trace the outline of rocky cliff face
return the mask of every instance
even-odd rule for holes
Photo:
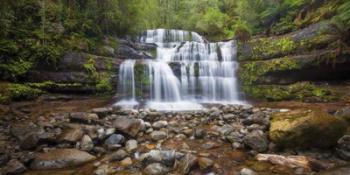
[[[155,45],[141,44],[136,44],[127,40],[119,40],[116,49],[106,43],[97,49],[94,54],[79,52],[67,52],[64,57],[60,59],[56,66],[52,67],[41,66],[37,69],[30,71],[27,77],[27,81],[31,82],[30,85],[40,89],[52,92],[77,93],[114,92],[117,87],[117,75],[120,63],[125,59],[150,59],[152,54],[155,49]]]
[[[320,82],[336,81],[350,79],[350,65],[349,52],[343,49],[335,28],[328,21],[324,21],[282,36],[264,37],[256,37],[245,43],[241,43],[239,50],[239,59],[241,63],[240,78],[243,86],[242,88],[248,96],[255,98],[260,98],[274,101],[295,99],[307,101],[328,101],[336,98],[333,92],[326,88],[316,85]]]

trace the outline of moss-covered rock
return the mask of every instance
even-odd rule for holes
[[[243,86],[242,88],[245,93],[250,97],[267,100],[268,101],[275,101],[292,100],[296,100],[308,102],[327,102],[332,101],[338,99],[337,94],[327,88],[320,86],[314,84],[309,82],[299,82],[294,84],[288,85],[259,85]]]
[[[338,139],[343,136],[347,126],[346,122],[328,114],[320,111],[310,111],[296,110],[285,113],[278,113],[272,116],[271,121],[269,133],[270,140],[275,143],[280,147],[285,148],[310,148],[314,147],[321,148],[328,148],[336,145]]]
[[[285,56],[289,55],[302,54],[308,53],[312,50],[317,49],[321,49],[326,48],[328,44],[332,43],[337,39],[332,35],[328,34],[332,29],[331,23],[328,21],[324,21],[309,26],[303,29],[284,35],[280,36],[266,37],[262,37],[254,38],[244,43],[239,43],[238,53],[240,61],[257,60],[263,60],[276,58]]]
[[[36,98],[42,94],[45,92],[35,88],[33,88],[29,86],[24,84],[4,83],[0,83],[0,103],[6,103],[14,101],[18,101],[31,100]]]

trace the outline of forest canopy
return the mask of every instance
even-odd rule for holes
[[[1,0],[0,5],[0,74],[2,79],[15,80],[29,70],[39,65],[53,65],[61,58],[65,51],[74,50],[88,52],[94,52],[101,41],[107,36],[124,37],[122,36],[137,34],[146,29],[157,28],[169,28],[189,30],[195,31],[205,36],[211,40],[219,40],[235,38],[246,41],[251,35],[261,34],[272,35],[283,34],[323,20],[331,20],[343,26],[350,26],[350,2],[346,0],[15,0]]]

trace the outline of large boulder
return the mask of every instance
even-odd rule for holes
[[[271,119],[271,123],[269,132],[270,140],[275,143],[280,147],[285,148],[291,148],[295,147],[306,148],[314,147],[323,148],[328,148],[333,146],[337,144],[337,140],[344,134],[347,125],[344,121],[330,115],[326,113],[320,111],[302,110],[295,110],[290,112],[282,113],[278,113],[273,115]]]
[[[140,120],[130,118],[126,117],[120,117],[115,120],[114,119],[113,125],[116,129],[117,130],[132,137],[135,137],[141,129],[142,128],[142,124]]]
[[[37,154],[34,160],[31,164],[31,168],[34,169],[40,170],[49,169],[57,169],[70,167],[80,165],[84,163],[92,161],[96,159],[96,157],[89,154],[89,153],[75,149],[58,149],[45,153],[41,153]]]

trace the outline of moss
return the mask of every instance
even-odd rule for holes
[[[246,63],[242,65],[241,72],[241,79],[243,80],[243,84],[247,86],[252,84],[257,81],[260,77],[270,72],[279,71],[283,71],[297,69],[300,67],[295,59],[292,59],[288,57],[283,57],[285,58],[270,60],[271,61],[252,62]]]
[[[36,98],[45,92],[35,88],[33,88],[27,85],[23,84],[3,83],[1,83],[0,86],[0,101],[1,103],[5,103],[15,101],[31,100]]]
[[[85,86],[80,83],[57,83],[50,81],[45,81],[47,82],[35,83],[28,83],[24,84],[26,85],[33,88],[38,89],[45,91],[49,91],[53,89],[59,89],[74,88],[78,88],[83,87]]]
[[[95,87],[97,93],[101,93],[105,94],[106,93],[110,93],[113,89],[111,82],[111,79],[113,71],[113,65],[111,60],[106,59],[105,62],[107,69],[107,71],[105,72],[98,72],[95,66],[95,61],[91,56],[86,63],[85,62],[84,67],[88,75],[88,84],[85,86],[91,86]]]
[[[150,49],[150,54],[153,58],[157,58],[157,49],[152,49],[151,51]]]
[[[331,91],[329,89],[317,86],[308,82],[301,82],[286,86],[278,85],[259,85],[243,86],[243,91],[250,96],[254,98],[263,99],[270,101],[296,100],[305,101],[322,102],[326,102],[336,100],[337,96]]]
[[[275,38],[262,38],[251,40],[248,43],[252,46],[251,51],[252,51],[252,55],[248,58],[242,58],[244,59],[257,60],[265,58],[271,58],[276,57],[282,55],[286,55],[291,53],[298,47],[298,43],[295,42],[291,39],[287,37],[282,37],[277,39]]]
[[[306,111],[299,110],[295,111],[291,111],[287,113],[282,113],[274,114],[271,118],[271,124],[269,133],[270,139],[280,147],[299,147],[308,148],[312,147],[327,148],[335,145],[337,141],[344,133],[346,129],[346,123],[326,113],[319,111]],[[315,138],[315,135],[322,136]]]
[[[113,88],[112,89],[112,85],[110,81],[110,77],[108,73],[103,73],[105,74],[100,74],[100,77],[98,83],[96,84],[96,88],[97,92],[102,93],[111,92]]]

